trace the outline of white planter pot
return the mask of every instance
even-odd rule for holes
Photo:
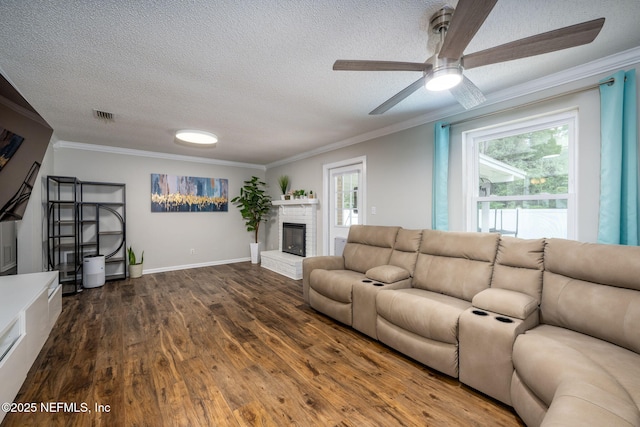
[[[135,264],[133,265],[129,265],[129,277],[132,278],[138,278],[142,276],[143,264]]]
[[[259,249],[260,247],[260,243],[250,243],[251,257],[251,262],[252,264],[256,264],[260,262],[260,253]]]

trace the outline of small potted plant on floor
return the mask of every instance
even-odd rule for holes
[[[244,181],[244,185],[240,190],[240,195],[230,201],[237,206],[240,210],[242,217],[245,221],[245,225],[248,232],[254,232],[254,243],[250,243],[251,253],[251,262],[255,264],[259,263],[259,248],[258,235],[260,223],[268,220],[268,215],[271,209],[271,198],[266,192],[266,184],[254,175],[250,180]]]
[[[278,184],[280,188],[282,194],[281,196],[281,200],[285,200],[285,195],[287,194],[287,190],[289,186],[289,178],[287,175],[283,175],[278,178]]]
[[[143,264],[144,255],[144,251],[142,251],[139,263],[134,252],[131,246],[127,249],[129,264],[129,278],[138,278],[142,276]]]

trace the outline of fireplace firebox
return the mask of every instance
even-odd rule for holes
[[[306,257],[306,224],[283,222],[282,245],[282,252],[284,252],[303,257]]]

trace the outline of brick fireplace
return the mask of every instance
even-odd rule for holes
[[[283,251],[283,241],[284,223],[304,225],[304,251],[302,251],[306,257],[315,256],[317,244],[317,217],[318,199],[301,199],[299,200],[286,200],[272,201],[273,205],[278,207],[278,233],[279,249],[276,251],[265,251],[261,253],[261,266],[296,280],[302,279],[302,260],[305,258],[298,253],[296,255]]]

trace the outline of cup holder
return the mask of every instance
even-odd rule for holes
[[[513,320],[509,318],[500,316],[497,316],[496,319],[497,320],[504,323],[513,323]]]
[[[363,279],[362,282],[365,283],[371,283],[374,281],[367,279]]]
[[[384,284],[382,283],[376,282],[372,284],[375,286],[384,286]]]
[[[473,310],[472,313],[479,316],[486,316],[489,314],[483,311],[477,310]]]

